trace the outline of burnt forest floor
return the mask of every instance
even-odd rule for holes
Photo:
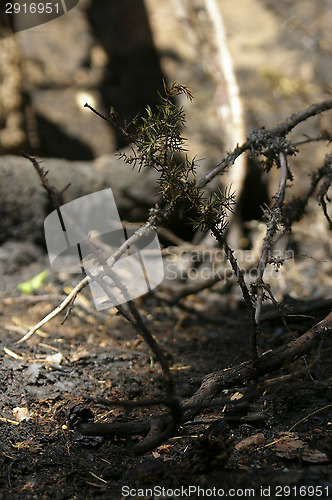
[[[0,323],[2,342],[1,357],[1,414],[0,429],[2,446],[1,461],[1,498],[104,498],[122,498],[132,489],[128,498],[154,498],[148,488],[164,487],[172,498],[176,488],[204,488],[208,491],[221,488],[228,494],[238,490],[238,495],[254,495],[259,498],[264,496],[261,488],[271,487],[269,498],[291,497],[295,493],[302,498],[312,497],[311,493],[322,491],[322,498],[329,498],[332,493],[331,472],[331,410],[332,404],[331,371],[331,339],[327,340],[308,356],[245,387],[235,387],[222,394],[230,402],[222,408],[204,410],[195,420],[184,425],[176,436],[149,454],[139,457],[132,455],[132,448],[143,436],[100,438],[83,437],[69,425],[75,415],[86,409],[93,412],[95,422],[136,421],[165,410],[159,407],[138,409],[125,413],[122,407],[104,407],[97,398],[133,400],[164,397],[162,374],[146,346],[130,325],[111,311],[100,316],[92,311],[87,300],[76,306],[64,325],[58,317],[46,325],[26,343],[15,345],[28,327],[36,323],[54,307],[59,297],[54,296],[58,285],[50,279],[37,296],[2,293]],[[199,322],[196,318],[160,305],[154,297],[146,297],[139,305],[143,317],[167,354],[176,386],[178,397],[182,400],[193,394],[206,374],[219,370],[248,359],[248,331],[246,313],[240,302],[235,311],[223,311],[227,321],[217,326]],[[274,349],[307,329],[326,315],[328,304],[298,320],[289,334],[278,317],[265,322],[261,340],[265,349]],[[228,423],[227,436],[223,428],[211,437],[211,423],[224,417]],[[244,397],[245,405],[233,406],[232,401]],[[244,439],[254,435],[257,443],[248,445]],[[197,491],[192,489],[190,497],[197,498]],[[226,449],[228,460],[223,457]]]

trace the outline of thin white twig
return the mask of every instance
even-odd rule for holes
[[[61,303],[37,324],[19,340],[15,343],[18,344],[22,343],[27,340],[40,328],[56,316],[75,298],[79,291],[87,285],[89,281],[88,277],[83,278],[76,286]]]
[[[243,115],[244,115],[240,95],[239,86],[236,77],[232,58],[228,46],[223,19],[218,5],[216,0],[206,0],[206,6],[214,29],[217,53],[217,60],[226,84],[230,112],[232,125],[232,139],[235,139],[235,143],[232,147],[238,142],[244,142],[245,138],[245,129]]]
[[[244,143],[246,136],[246,131],[243,108],[231,53],[229,49],[223,17],[217,0],[200,0],[196,3],[191,0],[173,0],[173,9],[184,30],[189,43],[194,49],[203,69],[215,84],[215,93],[217,113],[221,123],[226,150],[231,150],[238,144]],[[246,173],[246,161],[244,155],[239,155],[234,161],[228,175],[227,184],[232,185],[232,189],[238,198],[242,191]],[[205,40],[211,40],[207,51],[201,50]],[[204,15],[197,15],[198,11],[206,13]]]
[[[245,125],[243,108],[240,93],[239,87],[235,73],[232,57],[230,52],[228,46],[224,23],[220,9],[216,0],[206,0],[206,6],[214,29],[217,53],[217,62],[219,63],[226,88],[226,92],[228,97],[228,106],[230,117],[231,126],[229,130],[229,140],[230,144],[228,147],[233,148],[238,144],[245,141]],[[236,197],[238,198],[243,188],[246,172],[246,163],[245,156],[241,155],[234,163],[229,175],[229,184],[231,184]],[[222,117],[224,113],[224,105],[220,104],[218,109]],[[223,85],[221,81],[218,86]]]

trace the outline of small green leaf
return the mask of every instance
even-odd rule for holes
[[[17,285],[17,288],[21,291],[26,294],[31,294],[42,286],[46,278],[48,277],[49,273],[46,269],[40,273],[32,278],[32,279],[25,282],[23,282]]]

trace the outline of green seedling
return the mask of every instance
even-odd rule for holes
[[[29,280],[21,283],[17,285],[17,288],[25,294],[33,294],[35,290],[39,290],[50,273],[46,270],[45,270],[40,273]]]

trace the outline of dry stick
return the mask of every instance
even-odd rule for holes
[[[326,318],[299,338],[284,346],[278,349],[258,358],[258,367],[253,366],[250,362],[219,372],[212,373],[205,378],[201,386],[191,399],[188,400],[187,404],[195,403],[199,401],[211,400],[225,388],[233,386],[239,383],[243,384],[250,380],[257,379],[258,376],[271,372],[279,368],[288,360],[295,360],[310,352],[332,330],[332,312]],[[312,105],[286,119],[286,120],[270,131],[270,135],[285,136],[300,123],[315,115],[332,108],[332,98],[320,103]],[[222,171],[226,170],[232,163],[237,156],[250,148],[252,140],[248,140],[243,145],[239,146],[232,152],[198,183],[198,187],[203,187],[211,180]],[[193,415],[193,411],[189,416],[187,411],[183,419],[191,418]]]
[[[332,108],[332,98],[317,104],[315,104],[293,115],[270,131],[271,135],[283,136],[288,133],[301,122],[315,115]],[[119,259],[126,249],[128,245],[139,239],[140,235],[146,234],[159,223],[166,218],[170,207],[166,206],[161,212],[153,215],[149,220],[146,225],[141,228],[120,247],[112,256],[108,263],[110,267]],[[206,186],[213,178],[221,172],[226,170],[241,154],[250,148],[252,140],[247,140],[244,144],[238,146],[221,162],[210,172],[197,183],[197,187],[201,188]],[[52,313],[42,320],[39,324],[44,324],[54,317],[65,308],[71,299],[68,300],[69,295]],[[70,297],[76,289],[76,293],[87,284],[85,277],[71,293]],[[48,192],[51,193],[51,188],[49,189],[44,185]],[[28,157],[31,161],[35,164],[32,158]],[[34,328],[35,332],[40,326]],[[46,174],[42,172],[44,179]]]
[[[46,316],[19,340],[15,344],[19,344],[29,339],[35,332],[65,309],[70,302],[75,299],[76,295],[89,283],[89,279],[87,276],[78,283],[78,284],[57,307]]]
[[[274,243],[273,238],[278,229],[278,220],[280,217],[280,213],[285,195],[286,184],[288,176],[288,170],[287,161],[284,153],[280,153],[280,164],[281,172],[279,186],[277,194],[275,196],[275,201],[270,212],[270,218],[267,224],[267,229],[262,251],[257,270],[258,275],[256,283],[257,287],[257,295],[255,317],[255,323],[258,325],[260,317],[264,292],[263,285],[263,275],[269,260],[270,251]]]

